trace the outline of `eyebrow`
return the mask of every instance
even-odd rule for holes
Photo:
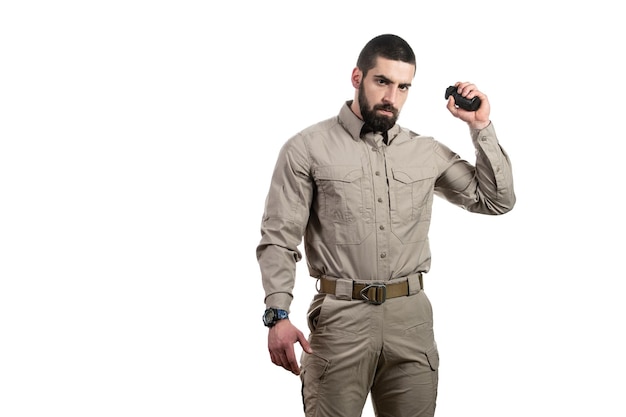
[[[383,75],[374,75],[374,78],[382,80],[388,83],[393,83],[393,81]],[[409,83],[400,83],[399,86],[402,87],[409,87],[413,84]]]

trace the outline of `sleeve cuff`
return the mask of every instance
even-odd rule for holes
[[[266,308],[276,308],[285,310],[289,312],[291,303],[293,299],[292,295],[288,293],[284,293],[275,293],[268,296],[265,299]]]

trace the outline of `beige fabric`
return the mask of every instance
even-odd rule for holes
[[[493,126],[469,132],[476,151],[476,163],[472,165],[431,137],[422,136],[396,125],[388,133],[389,145],[385,145],[381,134],[368,133],[360,137],[363,122],[350,111],[349,102],[343,105],[338,116],[311,126],[287,141],[282,148],[276,164],[267,198],[261,226],[261,239],[257,251],[267,306],[289,310],[295,278],[295,263],[303,257],[299,249],[303,236],[310,276],[316,277],[327,275],[349,280],[385,281],[429,270],[431,257],[428,236],[434,194],[470,211],[488,214],[501,214],[511,209],[515,202],[511,167],[508,157],[499,144]]]
[[[312,303],[309,312],[310,342],[314,354],[303,353],[301,378],[304,409],[306,417],[359,417],[371,388],[372,402],[378,417],[430,417],[434,415],[437,393],[439,358],[433,331],[432,308],[423,290],[414,295],[389,299],[380,306],[359,301],[338,300],[334,295],[318,294]]]

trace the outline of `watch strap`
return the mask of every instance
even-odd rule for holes
[[[280,320],[288,318],[288,313],[286,310],[274,308],[269,308],[265,310],[263,317],[263,321],[264,325],[268,327],[272,327]],[[269,317],[271,314],[271,318]]]

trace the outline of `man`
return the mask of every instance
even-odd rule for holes
[[[482,102],[476,111],[462,110],[451,95],[446,106],[453,116],[467,123],[476,152],[476,163],[472,165],[432,138],[416,134],[396,124],[415,74],[415,56],[410,46],[398,36],[388,34],[374,37],[362,50],[351,78],[355,91],[354,99],[345,103],[337,116],[307,128],[286,142],[279,155],[267,197],[257,252],[265,294],[266,311],[262,319],[269,328],[268,346],[272,362],[301,377],[305,416],[360,417],[369,392],[378,417],[434,416],[437,391],[439,358],[433,331],[431,305],[423,290],[423,274],[429,271],[431,257],[427,237],[434,194],[471,212],[497,215],[511,211],[515,202],[511,166],[507,155],[500,146],[490,119],[490,106],[487,96],[469,82],[455,83],[458,93],[469,100],[477,96]],[[303,257],[297,248],[303,237],[310,276],[318,279],[319,294],[314,295],[308,314],[309,340],[289,320],[288,315],[295,279],[295,263]],[[297,341],[303,349],[300,369],[293,346]]]

